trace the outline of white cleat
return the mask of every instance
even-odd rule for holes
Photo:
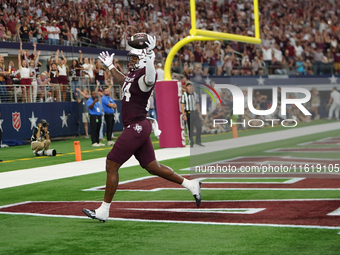
[[[82,209],[82,212],[88,216],[89,217],[93,219],[97,219],[101,222],[105,222],[108,218],[109,214],[109,212],[105,213],[102,213],[102,215],[96,213],[98,212],[96,210],[84,209],[86,208]]]
[[[191,180],[194,184],[194,186],[192,188],[192,193],[196,201],[197,208],[198,206],[199,208],[201,201],[202,198],[201,193],[201,181],[197,180]]]

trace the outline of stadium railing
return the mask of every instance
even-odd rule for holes
[[[51,102],[62,102],[63,98],[60,84],[53,86],[47,85],[21,85],[19,80],[17,79],[16,83],[11,85],[0,85],[0,103],[28,103]],[[85,77],[78,77],[76,83],[72,83],[72,77],[69,77],[69,83],[67,87],[65,101],[76,101],[76,87],[82,90],[86,88],[90,91],[95,89],[96,85],[94,84],[90,84],[89,79]],[[120,99],[121,95],[121,86],[115,83],[111,90],[111,94],[114,99]],[[51,92],[53,88],[54,93]]]

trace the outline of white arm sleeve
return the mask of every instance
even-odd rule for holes
[[[152,50],[152,54],[146,54],[146,67],[145,82],[147,86],[153,86],[156,80],[156,71],[154,65],[155,55],[153,51]]]

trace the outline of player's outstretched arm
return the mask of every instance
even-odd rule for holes
[[[116,68],[113,64],[114,57],[115,53],[113,53],[110,55],[107,51],[105,52],[100,53],[99,59],[102,61],[105,66],[107,66],[110,71],[111,74],[115,80],[118,84],[123,85],[123,84],[125,80],[125,75],[123,74],[118,70]]]
[[[154,65],[155,55],[153,49],[155,48],[156,44],[156,38],[148,35],[148,42],[146,42],[144,43],[148,46],[146,56],[146,67],[145,80],[145,84],[148,86],[152,86],[155,84],[156,80],[156,71]]]

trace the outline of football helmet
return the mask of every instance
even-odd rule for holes
[[[144,49],[134,49],[134,48],[128,53],[127,58],[128,63],[127,65],[128,69],[132,72],[145,67],[146,65],[146,50]]]

